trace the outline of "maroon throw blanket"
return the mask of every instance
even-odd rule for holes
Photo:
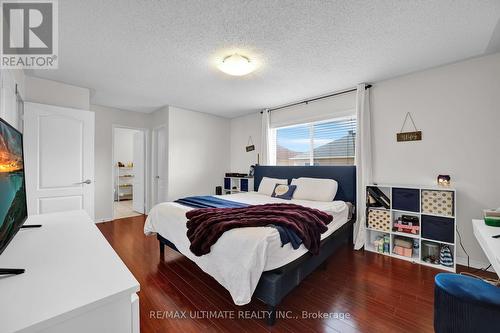
[[[267,204],[263,205],[257,205],[240,208],[207,208],[191,210],[186,213],[188,230],[187,235],[191,243],[190,249],[196,256],[201,256],[210,252],[210,248],[221,236],[225,232],[234,228],[251,227],[260,227],[272,224],[282,226],[294,231],[302,240],[306,248],[313,254],[318,254],[321,238],[321,234],[327,231],[327,225],[333,220],[332,216],[319,210],[293,204]]]

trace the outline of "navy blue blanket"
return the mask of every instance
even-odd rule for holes
[[[175,201],[175,202],[189,207],[196,208],[235,208],[248,207],[249,205],[247,204],[231,201],[212,196],[192,196],[190,197],[182,198]]]
[[[269,224],[271,225],[267,225],[274,228],[279,232],[282,245],[282,247],[290,242],[293,248],[294,249],[298,249],[303,242],[301,238],[292,230],[289,228],[278,225]]]
[[[223,199],[217,197],[211,196],[190,196],[192,197],[187,197],[176,200],[175,202],[189,207],[196,208],[238,208],[251,206],[249,204],[241,203]],[[299,248],[302,243],[302,239],[292,230],[288,228],[271,224],[268,226],[276,228],[279,233],[282,246],[291,243],[292,247],[295,249]]]

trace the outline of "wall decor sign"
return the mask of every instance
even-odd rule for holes
[[[250,152],[255,150],[255,145],[253,143],[251,135],[248,140],[248,142],[246,148],[246,152]]]
[[[421,141],[422,139],[422,131],[417,130],[417,128],[411,115],[410,112],[407,112],[406,116],[400,131],[400,132],[396,134],[397,142],[414,141]],[[415,131],[409,132],[403,132],[403,130],[408,119],[409,118],[414,127]]]
[[[413,141],[421,141],[422,139],[422,132],[420,131],[416,131],[412,132],[405,132],[397,133],[397,140],[398,142]]]

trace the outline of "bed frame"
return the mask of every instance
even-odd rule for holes
[[[353,244],[353,225],[355,221],[355,214],[354,217],[329,236],[321,241],[319,255],[315,256],[308,252],[292,262],[286,265],[270,271],[263,272],[255,290],[253,296],[266,304],[270,314],[267,320],[268,325],[273,325],[276,320],[276,308],[287,294],[300,284],[300,282],[319,267],[326,267],[326,260],[340,247],[344,244]],[[254,177],[254,188],[256,192],[263,177],[287,179],[290,184],[292,178],[305,177],[335,179],[338,183],[338,189],[335,199],[353,203],[354,208],[356,203],[356,166],[256,166]],[[174,244],[158,234],[161,258],[163,259],[164,247],[168,246],[178,252]]]

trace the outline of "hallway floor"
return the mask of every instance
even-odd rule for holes
[[[133,210],[132,206],[133,202],[132,200],[126,200],[124,201],[114,202],[114,219],[118,219],[122,218],[131,217],[143,215]]]

